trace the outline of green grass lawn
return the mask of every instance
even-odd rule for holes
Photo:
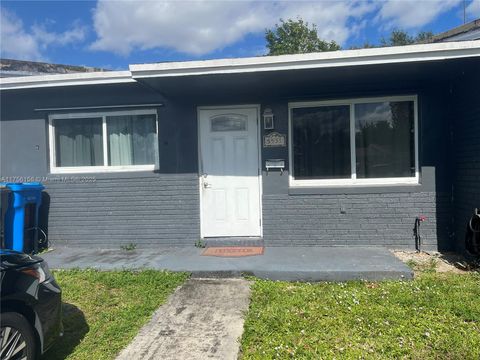
[[[187,274],[155,271],[142,271],[100,272],[92,270],[70,270],[66,271],[55,271],[54,274],[63,291],[63,311],[64,337],[60,339],[41,359],[112,359],[134,338],[141,326],[147,322],[153,313],[166,299],[168,295],[187,278]]]
[[[244,359],[390,359],[400,358],[415,359],[480,359],[480,274],[439,274],[428,271],[420,274],[414,281],[389,281],[376,283],[362,282],[334,283],[294,283],[257,280],[253,284],[251,305],[246,319],[241,350]]]

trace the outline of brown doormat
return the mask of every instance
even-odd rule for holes
[[[243,247],[235,246],[231,246],[227,247],[209,247],[204,250],[201,255],[204,256],[232,257],[239,257],[248,256],[263,255],[264,247],[260,246],[241,246]]]

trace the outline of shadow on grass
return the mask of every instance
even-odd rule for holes
[[[68,355],[72,353],[75,348],[89,331],[89,327],[82,311],[74,305],[67,303],[62,303],[63,319],[64,333],[63,337],[57,339],[54,345],[42,356],[41,360],[56,360],[65,359]]]

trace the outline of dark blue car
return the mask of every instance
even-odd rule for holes
[[[11,359],[23,359],[30,360],[35,359],[45,352],[62,333],[61,290],[50,272],[46,263],[42,258],[10,250],[0,250],[0,292],[1,296],[0,313],[0,359],[4,360]]]

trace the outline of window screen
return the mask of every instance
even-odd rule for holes
[[[293,150],[294,168],[294,179],[318,179],[351,178],[350,131],[350,115],[349,105],[341,105],[339,106],[324,106],[292,109]]]
[[[386,102],[355,104],[355,134],[356,168],[357,178],[377,178],[400,177],[410,177],[415,176],[414,112],[414,101],[403,101],[395,102]]]

